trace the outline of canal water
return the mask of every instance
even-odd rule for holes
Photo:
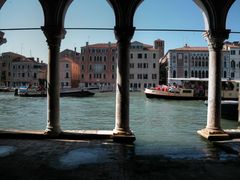
[[[204,128],[206,126],[207,112],[207,108],[202,101],[182,101],[151,99],[147,99],[143,93],[138,92],[136,93],[130,93],[130,126],[136,137],[134,144],[134,150],[136,154],[143,155],[162,155],[173,158],[200,159],[224,159],[233,158],[238,155],[228,154],[215,147],[209,142],[203,139],[197,134],[197,130]],[[115,106],[115,93],[97,93],[94,97],[86,98],[75,98],[69,97],[61,98],[61,126],[63,130],[79,130],[83,129],[94,130],[111,130],[114,128]],[[14,97],[12,93],[0,93],[0,129],[38,130],[43,130],[46,128],[47,116],[47,98]],[[237,122],[229,120],[222,119],[222,128],[237,128]]]

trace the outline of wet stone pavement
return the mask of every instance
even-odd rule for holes
[[[171,179],[224,179],[224,180],[239,179],[240,175],[240,163],[239,158],[230,160],[178,159],[174,159],[160,155],[135,155],[134,145],[128,144],[113,143],[112,141],[104,140],[89,141],[85,140],[45,140],[13,139],[0,139],[0,180],[17,179],[31,180],[38,179],[46,180],[51,179],[162,179],[166,180]]]

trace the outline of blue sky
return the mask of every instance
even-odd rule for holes
[[[176,29],[204,29],[204,24],[202,15],[200,10],[192,0],[144,0],[137,10],[134,19],[134,26],[137,28],[160,28],[165,29],[169,28]],[[114,27],[115,23],[114,13],[106,0],[74,0],[67,12],[65,20],[65,27]],[[7,0],[7,1],[0,11],[0,28],[29,27],[41,27],[44,23],[42,10],[38,0]],[[5,31],[5,36],[8,42],[0,47],[0,53],[10,51],[22,54],[28,56],[38,57],[45,62],[47,62],[48,54],[48,48],[46,43],[46,39],[41,30],[37,31]],[[153,44],[154,39],[163,39],[165,42],[165,53],[170,49],[181,47],[186,43],[191,46],[208,46],[201,33],[191,32],[135,32],[133,39],[147,44]],[[67,49],[73,49],[77,46],[77,51],[80,51],[80,47],[85,45],[87,40],[90,44],[99,43],[116,42],[113,31],[84,31],[68,30],[65,38],[62,42],[61,50]],[[230,10],[227,21],[227,28],[233,31],[240,31],[240,0],[237,0]],[[230,34],[229,41],[240,41],[240,34]]]

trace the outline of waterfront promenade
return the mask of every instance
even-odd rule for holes
[[[105,140],[95,140],[91,141],[85,140],[58,140],[54,139],[48,140],[14,139],[0,139],[0,178],[4,180],[15,179],[33,180],[78,179],[112,179],[117,180],[134,179],[162,179],[167,180],[186,179],[229,180],[239,179],[240,173],[240,163],[239,158],[222,159],[216,156],[211,159],[184,159],[170,158],[163,155],[137,155],[135,152],[135,146],[130,144],[120,144]]]

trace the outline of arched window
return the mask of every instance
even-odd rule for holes
[[[206,78],[208,78],[208,71],[206,71]]]
[[[173,78],[176,78],[176,72],[177,71],[173,70]]]
[[[195,77],[198,77],[198,73],[199,72],[195,71]]]
[[[228,77],[227,76],[227,74],[225,70],[224,72],[224,78]]]
[[[194,77],[194,71],[191,71],[191,77]]]
[[[231,68],[235,68],[235,61],[233,59],[231,62]]]
[[[199,78],[203,77],[201,75],[201,71],[199,71]]]
[[[70,73],[66,72],[66,78],[69,78],[69,74]]]
[[[205,78],[205,73],[206,72],[202,71],[202,78]]]
[[[188,76],[188,71],[186,71],[184,73],[186,79]]]

